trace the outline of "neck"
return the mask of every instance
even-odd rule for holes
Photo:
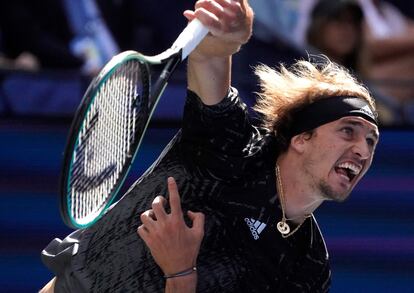
[[[322,196],[313,190],[301,175],[300,171],[302,167],[300,164],[296,164],[285,155],[281,155],[277,161],[279,167],[283,191],[279,190],[279,197],[281,192],[283,192],[284,200],[284,209],[287,219],[299,224],[309,215],[313,213],[321,204],[323,200]]]

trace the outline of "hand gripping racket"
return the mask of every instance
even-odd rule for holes
[[[94,224],[110,205],[112,201],[116,196],[126,177],[140,145],[150,119],[159,99],[165,88],[172,73],[179,63],[184,60],[206,35],[209,31],[195,18],[188,25],[169,49],[156,56],[146,56],[134,51],[127,51],[113,57],[90,84],[77,111],[72,123],[65,152],[60,187],[60,211],[65,224],[72,228],[83,228]],[[151,85],[151,67],[156,65],[164,65],[163,69],[154,85]]]

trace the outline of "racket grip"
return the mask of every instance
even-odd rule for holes
[[[182,55],[181,60],[183,60],[192,52],[208,33],[208,29],[197,19],[191,21],[181,33],[171,47],[174,49],[182,49]]]

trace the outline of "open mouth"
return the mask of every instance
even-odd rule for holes
[[[335,171],[340,175],[347,178],[350,183],[356,176],[358,176],[362,169],[362,167],[353,163],[349,162],[344,162],[346,163],[342,163],[335,167]]]

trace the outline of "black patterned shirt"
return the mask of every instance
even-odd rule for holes
[[[205,106],[193,92],[188,91],[183,120],[183,127],[168,145],[158,159],[118,202],[111,207],[104,216],[91,227],[75,231],[63,240],[55,239],[42,252],[42,260],[58,276],[54,292],[163,292],[165,284],[162,272],[155,263],[149,251],[135,231],[141,223],[138,215],[151,207],[152,200],[158,195],[167,195],[166,178],[172,176],[176,179],[181,197],[183,210],[201,211],[206,215],[205,234],[197,261],[198,283],[196,292],[328,292],[330,283],[330,271],[328,255],[322,235],[314,218],[308,218],[296,233],[286,239],[282,238],[276,227],[282,216],[276,190],[275,173],[276,150],[274,138],[261,129],[254,127],[250,121],[245,104],[241,102],[236,90],[232,88],[226,98],[217,105]]]

